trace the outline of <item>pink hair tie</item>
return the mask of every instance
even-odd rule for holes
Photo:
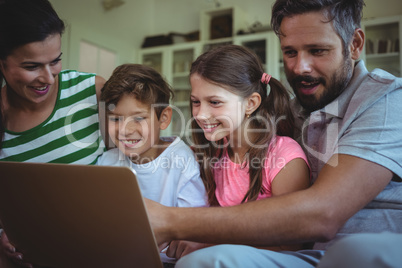
[[[268,73],[263,73],[261,80],[262,83],[267,84],[268,84],[272,76],[267,74]]]

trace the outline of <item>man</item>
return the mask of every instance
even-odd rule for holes
[[[309,189],[285,195],[226,208],[165,208],[151,202],[147,203],[155,233],[160,243],[175,240],[189,240],[208,243],[250,245],[255,247],[237,245],[219,245],[196,251],[180,259],[175,267],[316,267],[395,267],[402,262],[400,254],[395,250],[402,241],[402,182],[402,121],[399,117],[399,106],[402,101],[402,80],[380,70],[369,73],[362,62],[358,60],[363,48],[365,36],[360,28],[363,0],[276,0],[272,12],[272,26],[279,36],[287,78],[296,96],[294,108],[298,126],[296,134],[309,159],[314,183]],[[259,247],[297,243],[315,242],[314,249],[295,252],[277,252],[254,248]],[[330,247],[326,255],[324,250],[337,239],[349,235]],[[357,233],[378,233],[352,236]],[[382,251],[383,245],[390,246]],[[383,233],[385,231],[399,234]]]

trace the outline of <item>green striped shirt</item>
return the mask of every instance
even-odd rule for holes
[[[0,161],[35,162],[61,163],[72,164],[95,164],[99,155],[103,153],[105,147],[100,132],[95,84],[95,74],[83,73],[70,70],[64,70],[59,75],[59,89],[57,101],[54,109],[49,118],[39,125],[29,130],[22,132],[14,132],[6,130],[3,142],[3,148],[0,152]]]

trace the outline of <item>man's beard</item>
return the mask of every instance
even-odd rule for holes
[[[301,75],[292,77],[287,75],[289,83],[292,88],[294,92],[296,97],[301,105],[306,111],[310,113],[317,110],[321,109],[334,100],[344,91],[348,84],[351,78],[353,73],[352,66],[353,62],[348,57],[344,62],[343,68],[340,68],[333,74],[331,79],[327,81],[322,77],[315,78],[309,75],[303,76]],[[324,89],[319,96],[313,94],[311,95],[301,95],[297,89],[300,85],[302,81],[309,83],[320,83],[324,88]]]

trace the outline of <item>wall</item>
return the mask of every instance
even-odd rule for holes
[[[62,39],[63,53],[63,67],[77,69],[79,61],[79,44],[81,40],[96,44],[110,50],[118,53],[118,64],[129,62],[135,62],[137,53],[140,48],[145,37],[173,32],[186,33],[199,30],[200,18],[200,11],[214,9],[216,1],[220,2],[222,7],[227,7],[235,5],[242,9],[246,15],[245,19],[248,26],[259,20],[263,25],[269,25],[271,8],[274,0],[144,0],[124,0],[124,4],[109,11],[103,10],[102,0],[50,0],[59,15],[67,24],[68,28]],[[397,15],[402,14],[402,6],[399,0],[366,0],[364,11],[364,18]]]

